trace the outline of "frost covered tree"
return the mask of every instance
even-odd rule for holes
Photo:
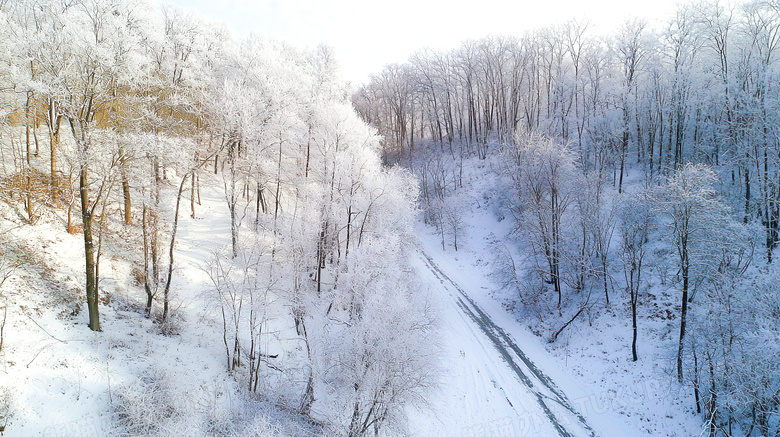
[[[411,248],[412,220],[417,190],[416,181],[405,171],[383,169],[379,153],[379,137],[353,112],[335,78],[332,63],[325,48],[304,56],[284,44],[253,37],[241,42],[241,53],[224,53],[225,62],[216,70],[206,106],[207,120],[222,146],[221,177],[231,222],[231,242],[206,268],[214,284],[212,296],[222,321],[227,368],[252,392],[260,392],[270,373],[290,384],[270,389],[283,390],[286,398],[299,397],[291,406],[306,415],[315,410],[344,434],[362,435],[401,426],[403,412],[410,404],[420,402],[435,373],[430,366],[433,335],[432,312],[425,295],[408,275],[405,261]],[[291,353],[293,365],[276,360],[277,354],[268,350],[268,312],[281,306],[288,315],[297,352]],[[395,328],[397,344],[383,336]],[[254,224],[244,219],[254,209]]]
[[[618,191],[622,193],[625,168],[625,162],[627,158],[629,141],[631,137],[631,124],[632,106],[636,108],[636,95],[635,82],[640,74],[640,69],[646,55],[647,50],[643,43],[645,30],[647,23],[641,20],[633,19],[623,24],[618,32],[615,48],[623,76],[623,88],[620,93],[620,104],[622,112],[622,131],[620,141],[620,150],[618,156],[620,163],[618,187]]]
[[[539,273],[538,281],[523,280],[511,256],[499,267],[501,281],[519,292],[526,309],[536,310],[548,287],[556,292],[562,305],[582,288],[588,275],[605,279],[617,272],[610,260],[620,258],[632,316],[641,320],[640,290],[648,283],[643,267],[656,254],[671,255],[672,263],[661,263],[664,277],[674,277],[673,285],[680,290],[680,335],[676,343],[678,379],[691,374],[703,392],[706,388],[719,396],[743,386],[718,368],[726,361],[715,359],[711,373],[701,340],[686,337],[700,329],[689,318],[689,303],[698,298],[696,309],[709,307],[709,293],[726,281],[743,281],[740,271],[750,262],[754,233],[745,230],[754,224],[762,227],[766,261],[773,265],[778,235],[780,168],[777,125],[780,31],[780,8],[772,1],[721,2],[709,1],[681,5],[661,26],[632,20],[610,34],[592,38],[578,22],[537,30],[518,37],[487,37],[462,43],[458,48],[446,51],[425,50],[415,54],[406,65],[389,67],[357,92],[352,100],[362,117],[385,135],[384,154],[398,157],[398,150],[415,150],[416,161],[394,160],[414,169],[420,179],[424,206],[435,205],[441,189],[450,190],[448,168],[462,168],[463,159],[485,159],[497,150],[512,151],[498,158],[511,163],[512,191],[524,238],[520,240]],[[521,183],[537,161],[530,152],[517,161],[518,140],[507,134],[519,130],[538,131],[563,144],[576,137],[573,172],[556,176],[558,197],[551,185]],[[652,191],[646,200],[614,208],[609,199],[612,184],[615,191]],[[740,423],[755,434],[773,407],[757,406],[755,420]],[[735,424],[721,408],[709,408],[717,427]],[[389,93],[386,80],[401,70],[410,73]],[[621,248],[610,244],[610,224],[621,233]],[[442,221],[441,209],[429,208],[428,223]],[[742,224],[734,223],[729,206],[739,211]],[[774,432],[771,420],[762,424],[761,433]],[[403,118],[390,108],[405,108]],[[707,388],[708,373],[717,384]],[[582,188],[564,196],[565,188]],[[721,396],[710,403],[723,405]],[[740,318],[728,316],[729,324]],[[461,184],[462,174],[453,179]]]
[[[654,212],[660,215],[661,225],[665,227],[666,238],[676,255],[675,269],[679,271],[681,297],[680,330],[677,354],[677,376],[680,383],[683,379],[683,350],[685,342],[688,304],[693,298],[700,285],[715,277],[720,270],[731,262],[731,257],[740,253],[733,243],[739,241],[728,206],[719,198],[713,186],[716,179],[713,171],[706,166],[686,164],[669,178],[666,183],[658,187],[650,196]]]
[[[704,293],[702,305],[697,305],[692,314],[692,323],[695,327],[688,342],[692,350],[692,368],[690,372],[695,395],[697,412],[701,413],[711,436],[724,432],[735,433],[739,426],[746,436],[756,432],[760,435],[771,435],[779,430],[777,421],[772,419],[780,406],[777,397],[779,386],[776,376],[779,365],[776,338],[778,334],[778,294],[773,285],[777,279],[777,267],[747,269],[747,263],[743,262],[723,271]],[[762,230],[756,229],[752,232],[757,238]]]
[[[322,395],[326,401],[339,407],[339,411],[334,418],[347,435],[358,436],[372,434],[383,428],[393,431],[402,426],[405,409],[411,406],[425,405],[424,390],[433,384],[436,371],[432,362],[433,342],[432,308],[417,284],[403,272],[408,268],[400,257],[405,243],[398,237],[387,235],[381,237],[372,235],[364,239],[360,247],[353,251],[340,280],[340,288],[332,291],[332,303],[324,315],[328,321],[316,340],[320,349],[316,362],[326,388]]]
[[[620,258],[622,262],[626,287],[629,294],[632,322],[632,361],[638,361],[637,346],[638,331],[637,320],[637,312],[639,293],[641,286],[642,274],[646,256],[649,250],[647,246],[648,238],[653,225],[651,204],[647,198],[647,192],[639,192],[628,197],[623,204],[619,212],[621,241],[620,248]]]
[[[91,330],[100,331],[98,303],[96,249],[93,233],[95,216],[111,184],[111,174],[91,175],[90,168],[105,150],[101,129],[112,125],[123,119],[121,111],[123,95],[132,87],[132,78],[145,68],[146,59],[140,49],[140,24],[144,18],[138,3],[127,3],[108,0],[86,0],[65,4],[58,8],[44,9],[41,13],[55,14],[50,20],[59,26],[60,39],[57,50],[41,50],[36,53],[48,56],[38,62],[37,80],[40,88],[59,112],[55,119],[62,117],[68,124],[76,149],[82,222],[85,248],[86,292]],[[38,29],[41,34],[49,33],[49,29]]]
[[[566,216],[574,200],[575,184],[575,156],[568,147],[543,134],[529,133],[518,135],[514,146],[508,147],[506,151],[512,164],[508,169],[509,173],[514,181],[517,198],[518,229],[524,229],[529,235],[535,253],[542,258],[547,267],[545,281],[551,284],[557,297],[557,307],[560,312],[563,297],[562,282],[562,267],[567,256],[566,243]]]

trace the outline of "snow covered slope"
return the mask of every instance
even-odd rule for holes
[[[600,316],[576,321],[552,344],[524,324],[513,311],[516,297],[509,295],[492,278],[496,245],[511,246],[516,238],[510,235],[511,220],[498,220],[482,200],[491,183],[490,178],[473,178],[475,185],[463,197],[473,199],[473,205],[464,216],[464,231],[457,252],[450,243],[443,250],[439,233],[422,223],[418,225],[422,252],[419,269],[442,300],[446,376],[439,397],[433,399],[433,413],[415,416],[420,435],[439,435],[445,429],[447,435],[481,436],[572,435],[623,436],[627,435],[680,436],[699,435],[702,425],[692,409],[692,393],[682,392],[668,371],[672,363],[667,342],[674,336],[655,336],[649,333],[670,331],[675,325],[668,321],[650,317],[640,320],[640,361],[630,362],[630,315],[626,296],[618,294],[612,307]],[[511,349],[514,344],[540,372],[548,377],[554,389],[539,386],[539,378],[531,377],[534,386],[530,389],[513,368],[524,361]],[[550,408],[563,429],[556,428],[534,393],[541,393],[540,397]],[[474,319],[485,318],[498,334],[492,338]],[[565,407],[555,401],[563,399]]]
[[[219,325],[208,313],[203,294],[209,280],[201,266],[216,248],[230,241],[225,209],[217,195],[205,195],[196,219],[182,216],[174,297],[182,335],[162,336],[152,320],[144,318],[142,294],[130,276],[130,254],[117,244],[103,260],[104,281],[104,333],[89,332],[78,309],[82,291],[81,237],[62,232],[61,216],[44,216],[36,225],[19,226],[13,211],[3,204],[1,227],[6,241],[14,241],[12,249],[28,262],[2,288],[9,304],[0,387],[8,388],[13,415],[4,436],[111,435],[117,433],[115,405],[131,395],[139,399],[136,422],[146,414],[148,429],[163,435],[212,435],[218,432],[255,432],[260,435],[311,435],[316,431],[286,412],[243,398],[233,378],[225,372]],[[630,363],[624,351],[627,340],[616,333],[628,333],[629,320],[619,304],[613,312],[594,320],[592,325],[576,324],[552,346],[523,326],[504,304],[510,301],[490,279],[491,242],[507,237],[508,221],[498,222],[486,208],[477,208],[470,214],[460,251],[442,249],[436,232],[419,224],[420,252],[412,261],[425,285],[439,298],[442,372],[439,385],[428,397],[429,407],[409,412],[411,436],[550,436],[697,435],[701,424],[685,405],[692,405],[666,375],[662,340],[647,339],[639,363]]]

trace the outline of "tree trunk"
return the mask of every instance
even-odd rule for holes
[[[633,268],[630,274],[630,280],[631,294],[632,326],[632,361],[638,361],[637,346],[638,329],[637,324],[637,311],[638,295],[640,283],[641,267],[641,261],[637,271],[637,276],[636,285],[634,285],[633,277],[634,273]]]
[[[299,409],[300,414],[309,415],[311,410],[311,407],[315,399],[314,395],[313,378],[313,370],[310,366],[308,378],[307,386],[303,395]],[[301,333],[303,336],[307,352],[307,356],[311,363],[311,352],[307,333],[303,317],[296,317],[296,325],[300,326]]]
[[[26,185],[25,190],[26,191],[24,203],[27,219],[29,223],[33,223],[33,212],[32,208],[33,204],[32,187],[32,181],[33,169],[31,163],[31,154],[30,127],[31,120],[30,119],[32,92],[27,92],[27,98],[25,106],[25,121],[26,143],[26,165],[27,163],[25,182]]]
[[[50,130],[50,173],[51,197],[55,207],[59,208],[60,206],[59,185],[57,169],[57,154],[59,146],[59,125],[55,129]],[[58,118],[56,123],[59,124],[61,118]]]
[[[194,174],[191,180],[191,190],[190,197],[191,214],[191,218],[195,219],[195,212],[196,190],[196,178]]]
[[[129,180],[127,174],[126,165],[126,161],[123,156],[121,164],[121,168],[122,188],[124,204],[124,225],[132,225],[132,207],[130,187]]]
[[[72,198],[71,201],[68,206],[67,215],[67,229],[66,229],[69,234],[72,234],[76,232],[76,231],[72,223],[72,216],[73,204],[74,202]]]
[[[608,253],[600,253],[601,262],[602,266],[603,281],[606,303],[607,307],[610,303],[609,299],[608,284],[607,260]]]
[[[695,348],[693,348],[694,368],[694,372],[693,376],[694,376],[693,382],[694,394],[694,398],[696,406],[697,414],[701,414],[701,409],[699,381],[699,370],[697,353]]]
[[[144,251],[144,287],[147,297],[145,313],[145,317],[149,318],[151,315],[154,295],[150,281],[149,262],[150,255],[148,222],[148,218],[150,214],[148,207],[144,204],[142,208],[142,228]],[[156,282],[156,276],[154,279]]]
[[[682,274],[683,278],[683,289],[682,293],[680,331],[677,359],[677,370],[678,382],[682,384],[683,378],[683,358],[684,340],[686,325],[689,281],[688,275],[689,271],[687,257],[687,255],[683,262]]]
[[[163,314],[162,319],[163,327],[168,322],[169,308],[169,295],[172,277],[174,262],[174,249],[176,238],[180,205],[183,192],[187,178],[191,174],[186,174],[182,180],[178,192],[171,235],[169,250],[169,262],[166,282],[163,295]]]
[[[28,166],[26,170],[25,182],[26,186],[26,195],[24,203],[27,216],[27,221],[32,224],[35,220],[34,218],[33,207],[33,196],[32,192],[33,188],[33,168]]]
[[[744,173],[745,195],[745,208],[744,223],[747,224],[750,220],[750,212],[751,192],[751,188],[750,179],[749,175],[750,171],[748,168],[744,168]]]
[[[32,92],[28,90],[25,106],[25,127],[26,149],[26,162],[29,168],[30,167],[31,161],[31,152],[30,129],[30,106],[32,98]]]
[[[712,357],[710,357],[708,352],[708,356],[710,379],[710,395],[708,417],[709,415],[710,435],[713,437],[717,435],[717,406],[717,397],[716,382],[713,363],[712,362]],[[768,436],[768,433],[764,434]]]
[[[559,237],[560,211],[557,191],[554,187],[551,191],[551,244],[551,260],[550,264],[551,270],[551,280],[558,298],[557,308],[561,316],[562,293],[559,266],[560,259],[559,248]]]
[[[85,163],[80,171],[80,190],[82,219],[85,248],[86,286],[86,293],[89,316],[89,326],[92,331],[100,331],[98,300],[96,285],[94,249],[92,231],[92,210],[90,206],[88,191],[88,168]]]
[[[235,197],[235,193],[231,193],[232,197],[228,206],[229,210],[231,229],[232,256],[235,259],[238,255],[238,228],[236,208],[237,199]],[[235,187],[232,189],[235,190]]]

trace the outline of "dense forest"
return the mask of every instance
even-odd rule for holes
[[[533,256],[522,261],[508,249],[494,265],[495,275],[516,297],[519,316],[534,326],[543,326],[552,341],[583,318],[610,311],[610,305],[630,305],[633,322],[632,360],[642,359],[637,354],[637,312],[648,311],[650,292],[674,293],[677,330],[674,351],[674,379],[695,393],[695,406],[711,435],[778,435],[780,395],[780,296],[777,289],[776,253],[780,200],[780,3],[762,0],[737,4],[709,1],[684,4],[664,24],[628,19],[607,35],[596,35],[586,22],[576,20],[514,36],[497,36],[467,41],[451,51],[422,50],[412,55],[407,63],[389,65],[353,94],[353,103],[363,118],[381,132],[384,163],[404,165],[418,175],[426,221],[440,229],[442,246],[457,248],[463,231],[464,204],[457,194],[464,186],[464,162],[484,160],[484,174],[497,173],[498,188],[484,196],[494,199],[496,214],[514,219],[520,250]]]
[[[73,424],[84,409],[99,411],[97,435],[409,435],[408,418],[434,404],[450,406],[442,386],[464,387],[442,376],[443,356],[453,357],[477,374],[477,359],[505,358],[477,380],[502,392],[500,368],[511,365],[509,335],[467,295],[499,287],[513,322],[546,341],[550,351],[573,331],[618,337],[592,331],[600,318],[622,317],[631,342],[605,353],[628,374],[649,358],[644,345],[662,346],[665,384],[687,401],[709,436],[780,436],[780,302],[777,245],[780,240],[780,2],[755,0],[737,4],[708,1],[684,4],[664,24],[628,19],[603,36],[578,19],[522,34],[466,41],[450,51],[420,50],[405,63],[389,65],[355,90],[341,81],[336,53],[325,45],[304,51],[260,35],[237,37],[226,26],[175,8],[133,0],[0,0],[0,433],[23,435],[49,432],[34,422],[60,414],[42,398],[62,395]],[[428,224],[443,252],[476,247],[469,234],[474,212],[488,210],[512,235],[495,239],[473,268],[491,279],[480,290],[463,291],[421,247]],[[494,327],[493,338],[455,344],[439,323],[459,320],[476,337],[480,318]],[[592,434],[588,420],[557,387],[551,393]],[[570,435],[549,409],[539,417],[562,435]],[[477,416],[492,405],[480,398],[465,401]],[[504,392],[500,406],[521,413]],[[462,294],[448,303],[444,283]],[[427,265],[433,280],[426,283],[419,269]]]
[[[136,314],[154,320],[160,335],[181,335],[175,290],[180,223],[183,215],[209,220],[199,212],[202,194],[218,192],[230,224],[231,243],[201,264],[212,284],[205,296],[207,314],[220,324],[224,367],[249,394],[269,396],[269,378],[279,381],[275,390],[285,392],[279,407],[305,418],[310,416],[329,433],[357,436],[401,426],[404,409],[415,403],[432,380],[432,319],[425,295],[417,290],[414,277],[404,274],[411,239],[417,189],[408,172],[381,167],[378,136],[354,113],[328,48],[305,52],[256,35],[237,40],[225,27],[166,6],[160,9],[140,1],[100,0],[0,1],[0,110],[2,199],[9,207],[5,219],[28,229],[29,242],[42,232],[35,223],[61,222],[61,231],[83,236],[83,264],[80,297],[71,297],[71,316],[102,336],[114,329],[100,318],[108,309],[116,273],[106,265],[119,256],[129,259],[143,302]],[[202,428],[180,415],[178,420],[191,428],[170,428],[186,398],[164,398],[166,382],[155,372],[115,391],[111,403],[121,435],[252,434],[251,422],[210,418]],[[1,277],[8,278],[41,260],[18,249],[26,242],[13,239],[4,231]],[[23,314],[16,294],[3,296],[0,339],[3,364],[18,360],[19,349],[1,339],[20,324],[5,323]],[[14,410],[4,396],[0,424],[5,428]],[[2,382],[20,390],[22,380]],[[291,327],[279,341],[279,325]]]

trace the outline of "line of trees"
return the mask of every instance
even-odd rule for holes
[[[149,297],[146,313],[151,314],[152,298],[161,284],[168,294],[173,258],[165,269],[162,244],[168,234],[174,247],[176,216],[163,218],[163,189],[169,182],[166,171],[189,177],[220,147],[217,142],[208,140],[205,85],[209,79],[207,65],[216,59],[221,38],[214,28],[199,28],[174,9],[163,9],[159,15],[149,13],[155,9],[138,2],[86,1],[6,2],[2,6],[4,52],[3,57],[3,128],[11,140],[12,168],[7,168],[8,160],[3,158],[5,177],[20,179],[26,220],[35,222],[34,208],[68,204],[68,232],[83,234],[85,253],[85,287],[90,329],[101,331],[99,312],[100,260],[104,231],[111,225],[107,215],[117,205],[121,206],[123,223],[129,227],[140,216],[144,235],[143,254],[144,264],[143,281]],[[36,162],[46,137],[49,163],[42,172]],[[47,187],[45,196],[36,195],[33,179]],[[80,226],[70,219],[74,208],[80,213]],[[14,144],[20,124],[24,132],[18,144]]]
[[[411,56],[408,63],[389,65],[352,96],[357,112],[382,133],[385,162],[412,164],[416,143],[423,139],[432,140],[453,157],[472,154],[484,158],[493,144],[511,143],[518,129],[543,132],[570,144],[584,167],[613,176],[621,192],[627,164],[636,163],[648,180],[667,175],[687,162],[702,162],[716,168],[734,206],[739,208],[746,221],[759,220],[766,229],[766,257],[770,260],[777,240],[778,190],[778,55],[780,8],[776,2],[759,0],[745,3],[701,2],[682,5],[671,19],[656,28],[637,18],[623,22],[612,35],[596,36],[585,22],[575,21],[526,33],[523,37],[499,36],[465,42],[457,49],[444,52],[424,50]]]

